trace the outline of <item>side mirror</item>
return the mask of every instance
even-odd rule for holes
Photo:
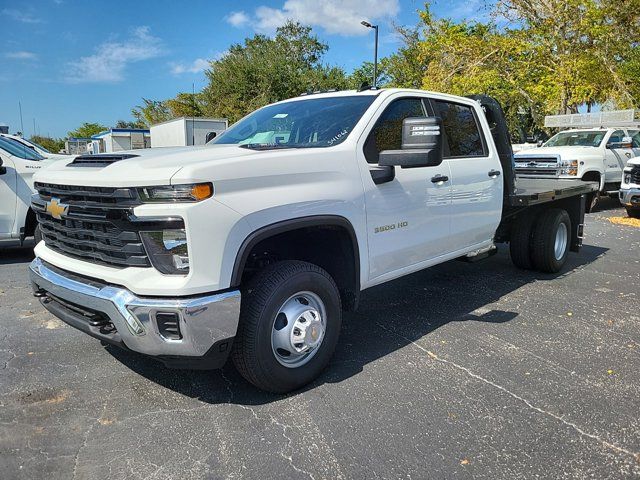
[[[217,133],[214,131],[210,131],[212,132],[208,132],[206,135],[205,143],[209,143],[212,140],[217,136]]]
[[[609,149],[628,148],[632,148],[632,144],[633,140],[632,137],[623,137],[621,141],[617,142],[611,142],[607,143],[606,148]]]
[[[441,117],[415,117],[404,119],[402,129],[402,141],[401,150],[385,150],[380,152],[378,165],[383,166],[399,166],[403,168],[414,168],[441,165],[443,158],[442,121]]]
[[[6,167],[3,166],[3,160],[0,156],[0,175],[2,175],[6,174]]]
[[[537,141],[537,145],[538,149],[540,147],[543,147],[541,146],[545,143],[541,140],[539,140]]]

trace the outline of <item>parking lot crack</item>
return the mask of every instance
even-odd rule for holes
[[[427,354],[433,360],[452,367],[462,372],[475,379],[493,387],[512,397],[516,400],[524,404],[530,409],[554,419],[569,427],[582,436],[596,441],[605,447],[625,455],[632,457],[635,461],[640,462],[640,452],[634,452],[628,449],[612,443],[597,435],[586,431],[575,423],[567,420],[561,416],[537,406],[528,400],[500,385],[475,373],[469,369],[452,361],[439,357],[434,353],[415,342],[380,324],[375,324],[382,329],[399,337],[408,342],[413,346]]]

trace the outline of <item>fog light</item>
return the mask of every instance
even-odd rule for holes
[[[182,339],[179,322],[180,317],[178,313],[174,312],[161,312],[159,311],[155,313],[155,317],[159,332],[165,339],[172,340],[178,340]]]
[[[185,229],[170,229],[161,231],[140,232],[146,250],[153,265],[157,270],[164,274],[185,275],[189,273],[189,256],[186,233]]]

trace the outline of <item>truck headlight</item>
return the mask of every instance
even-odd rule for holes
[[[560,164],[562,168],[560,173],[564,175],[568,175],[577,176],[578,170],[578,160],[561,160]]]
[[[144,231],[140,232],[143,243],[153,266],[162,273],[173,275],[185,275],[189,273],[189,256],[186,233],[185,229],[167,229],[160,231]]]
[[[199,183],[197,184],[171,185],[165,186],[155,186],[138,188],[138,193],[141,200],[146,203],[163,203],[186,202],[198,202],[210,198],[213,194],[213,187],[212,183]]]

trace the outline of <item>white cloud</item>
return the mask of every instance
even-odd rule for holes
[[[14,9],[2,9],[2,15],[8,16],[14,20],[19,22],[33,24],[44,23],[44,21],[32,13],[24,10]]]
[[[242,27],[249,23],[250,19],[248,15],[243,11],[234,11],[225,17],[225,20],[231,25],[235,27]]]
[[[196,58],[193,62],[185,64],[186,63],[170,63],[171,69],[171,74],[178,75],[186,73],[191,73],[195,74],[203,71],[208,68],[210,65],[209,61],[203,58]]]
[[[371,32],[360,24],[363,19],[372,23],[397,16],[400,9],[399,0],[286,0],[281,8],[273,8],[265,6],[258,7],[255,12],[257,29],[261,31],[269,32],[282,25],[289,19],[308,25],[324,29],[326,33],[347,36],[367,35]]]
[[[9,52],[5,54],[5,57],[10,59],[25,60],[36,60],[38,56],[35,53],[27,51],[17,51],[13,52]]]
[[[149,27],[142,26],[135,29],[129,38],[121,42],[109,41],[103,43],[96,48],[94,54],[68,63],[65,78],[69,83],[103,82],[117,82],[124,79],[124,73],[128,64],[143,61],[161,56],[164,52],[162,40],[151,35]]]

